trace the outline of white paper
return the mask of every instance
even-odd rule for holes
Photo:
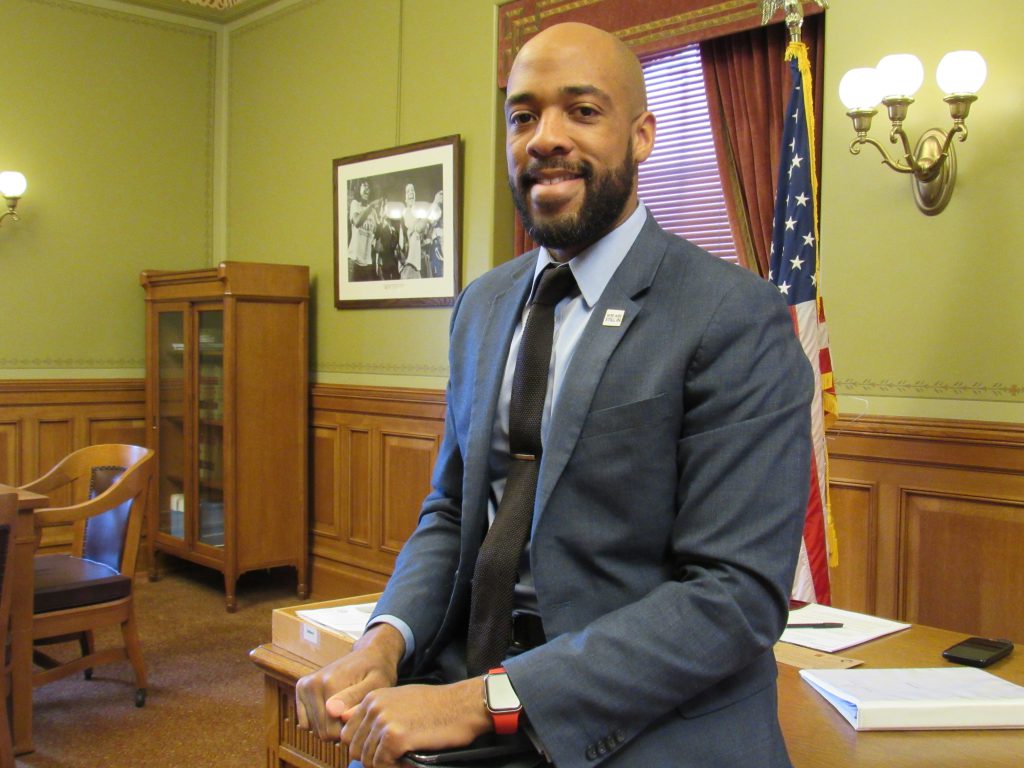
[[[295,614],[304,620],[312,622],[327,628],[347,635],[355,639],[361,637],[376,605],[376,602],[362,604],[339,606],[317,609],[298,610]]]
[[[890,620],[812,603],[790,612],[788,623],[842,623],[842,628],[785,629],[781,637],[781,641],[832,653],[908,628],[910,624]]]

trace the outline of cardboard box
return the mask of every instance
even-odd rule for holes
[[[355,641],[348,635],[302,619],[296,613],[301,610],[310,610],[375,602],[380,593],[321,602],[304,604],[275,609],[272,613],[272,640],[273,644],[318,666],[322,666],[349,652]]]

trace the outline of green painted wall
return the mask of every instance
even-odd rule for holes
[[[334,308],[333,159],[459,133],[464,144],[463,231],[463,272],[474,277],[491,264],[493,215],[493,120],[497,96],[493,74],[494,3],[484,0],[461,0],[443,3],[411,0],[314,0],[300,3],[253,23],[240,25],[230,33],[228,216],[228,252],[231,259],[307,263],[314,277],[313,364],[317,381],[377,385],[443,387],[447,373],[448,309],[338,310]]]
[[[0,116],[0,168],[23,171],[29,186],[19,207],[20,221],[0,224],[0,377],[9,378],[141,375],[144,358],[143,293],[137,278],[143,268],[181,268],[209,263],[212,245],[212,146],[215,33],[61,0],[0,0],[0,49],[5,63],[0,75],[3,106]]]
[[[125,16],[66,1],[0,0],[0,45],[21,55],[5,57],[5,119],[0,120],[0,166],[21,168],[30,179],[21,222],[0,228],[0,296],[9,319],[0,324],[0,377],[95,376],[98,369],[142,368],[142,296],[136,278],[141,268],[199,266],[224,258],[310,264],[314,282],[312,359],[316,381],[373,385],[443,387],[448,309],[336,310],[333,305],[332,159],[459,132],[464,140],[463,283],[507,256],[510,227],[494,75],[495,0],[298,0],[213,29]],[[823,284],[843,412],[1023,421],[1024,358],[1021,354],[1024,220],[1015,209],[1024,159],[1016,147],[1024,122],[1021,69],[1015,53],[1024,25],[1016,0],[992,0],[981,15],[952,0],[935,0],[922,15],[920,3],[836,0],[827,15],[822,224]],[[857,158],[847,152],[852,130],[835,93],[842,73],[901,49],[920,55],[930,73],[906,124],[912,136],[950,121],[931,73],[944,51],[965,47],[983,51],[991,73],[970,118],[970,139],[959,147],[959,179],[953,201],[939,217],[924,217],[913,204],[907,179],[881,166],[869,148]],[[213,127],[217,35],[229,55],[221,75],[226,122]],[[226,153],[214,156],[214,137],[222,135]],[[879,118],[873,135],[884,141],[884,118]]]
[[[1024,16],[1017,0],[996,0],[975,6],[947,0],[925,4],[884,0],[835,0],[828,11],[823,142],[821,246],[824,263],[823,286],[842,410],[848,414],[891,414],[1024,421],[1024,301],[1024,218],[1019,211],[1024,163],[1019,141],[1024,132],[1024,70],[1019,62]],[[924,216],[915,206],[907,178],[880,165],[880,158],[871,146],[855,157],[847,150],[854,133],[838,96],[838,80],[853,66],[873,66],[885,53],[914,52],[925,64],[926,78],[904,126],[914,141],[928,128],[950,126],[949,113],[934,78],[935,67],[946,51],[976,49],[986,57],[990,74],[968,119],[969,139],[956,147],[959,174],[949,207],[937,216]],[[871,134],[887,145],[888,122],[882,110]]]

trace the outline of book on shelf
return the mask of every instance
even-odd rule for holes
[[[1024,728],[1024,688],[983,670],[971,667],[896,669],[803,669],[800,676],[828,701],[857,730],[1001,729],[1006,728]]]

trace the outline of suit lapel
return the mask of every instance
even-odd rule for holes
[[[465,489],[470,509],[486,511],[489,492],[489,475],[488,464],[492,441],[494,420],[509,347],[514,330],[521,316],[522,310],[532,284],[536,255],[535,251],[532,258],[523,259],[522,263],[511,275],[507,287],[495,295],[491,302],[481,337],[481,347],[476,351],[474,401],[472,405],[467,450],[464,458],[466,462],[465,477],[477,479],[473,486]],[[486,529],[486,513],[463,521],[480,530],[466,540],[479,544]]]
[[[643,307],[643,294],[651,284],[667,247],[667,236],[649,214],[648,219],[626,257],[613,276],[595,307],[579,340],[561,386],[550,426],[538,487],[533,525],[535,526],[573,451],[590,410],[591,403],[609,360]],[[606,315],[623,312],[620,325],[611,319],[606,323]]]

